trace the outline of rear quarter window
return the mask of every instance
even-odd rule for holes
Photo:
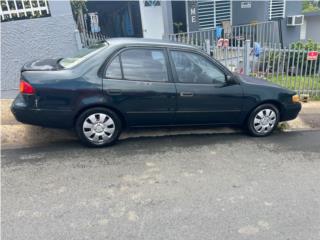
[[[122,78],[122,74],[120,62],[120,57],[118,56],[114,58],[109,65],[106,72],[105,77],[111,79],[120,79]]]
[[[64,58],[59,61],[59,65],[63,67],[64,68],[69,68],[73,67],[77,65],[96,54],[109,45],[105,42],[102,43],[96,44],[88,48],[84,48],[77,52],[74,56],[66,58]]]

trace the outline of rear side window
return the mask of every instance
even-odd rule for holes
[[[121,57],[123,73],[124,78],[128,80],[145,81],[152,81],[163,82],[168,81],[168,77],[165,56],[163,50],[141,49],[131,49],[125,51],[121,53]]]
[[[117,56],[117,57],[113,59],[111,63],[109,65],[106,72],[106,78],[121,79],[122,77],[121,67],[120,62],[119,56]]]

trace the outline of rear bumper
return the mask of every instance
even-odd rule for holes
[[[289,104],[284,106],[281,112],[281,117],[280,121],[286,121],[295,119],[299,113],[301,109],[301,103],[295,103],[293,104]]]
[[[73,115],[72,111],[64,110],[56,110],[40,109],[28,106],[23,97],[19,94],[14,101],[11,106],[11,111],[15,117],[17,121],[27,124],[42,126],[46,127],[59,128],[73,128]]]

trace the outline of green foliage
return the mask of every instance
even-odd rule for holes
[[[315,12],[320,11],[320,1],[316,1],[312,0],[313,1],[308,0],[304,0],[303,3],[303,12],[306,13],[311,12]]]
[[[86,2],[88,0],[71,0],[71,5],[73,14],[75,19],[77,19],[80,13],[81,15],[82,13],[87,11]]]
[[[302,42],[297,42],[292,44],[291,47],[293,49],[298,50],[296,54],[291,54],[289,61],[290,66],[293,62],[294,62],[296,66],[298,62],[298,71],[299,69],[301,74],[302,73],[306,75],[313,74],[317,67],[314,61],[313,62],[307,61],[307,55],[309,51],[316,51],[320,52],[320,44],[313,41],[312,40],[308,40],[308,41],[304,43]],[[286,63],[288,60],[287,58]]]
[[[181,33],[182,32],[181,29],[182,25],[183,27],[183,23],[181,22],[174,22],[173,24],[175,28],[175,32],[177,33]]]
[[[291,52],[287,51],[276,49],[272,49],[268,50],[264,53],[261,54],[260,59],[260,63],[264,64],[264,69],[269,72],[284,71],[289,73],[289,75],[296,75],[294,74],[301,75],[299,74],[306,75],[313,75],[315,70],[318,68],[314,61],[307,61],[307,53],[310,51],[316,51],[320,52],[320,44],[315,42],[311,40],[309,40],[305,42],[299,42],[293,43],[289,48]],[[261,65],[259,69],[263,68]],[[289,66],[289,69],[286,67]]]
[[[320,101],[320,96],[311,96],[311,99],[315,101]]]
[[[266,76],[267,80],[292,90],[305,89],[312,89],[319,88],[320,84],[320,80],[319,76],[304,76],[303,74],[302,78],[300,75],[296,76],[290,76],[280,74],[277,76],[278,75],[270,76],[272,75]]]
[[[298,49],[310,51],[311,50],[316,51],[320,51],[320,43],[317,43],[312,40],[308,40],[307,42],[297,42],[292,44],[291,46],[293,49],[300,50]]]

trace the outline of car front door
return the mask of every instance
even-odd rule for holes
[[[220,66],[204,55],[194,51],[170,50],[171,63],[173,67],[174,78],[176,83],[177,95],[176,124],[237,124],[240,118],[242,105],[242,87],[235,82],[231,83],[227,82],[227,77],[221,66]]]
[[[128,126],[164,125],[173,124],[174,118],[174,112],[176,105],[176,89],[168,69],[168,57],[165,49],[159,48],[152,48],[132,47],[124,49],[110,60],[105,72],[105,76],[103,80],[103,89],[108,102],[125,114],[128,121]]]

